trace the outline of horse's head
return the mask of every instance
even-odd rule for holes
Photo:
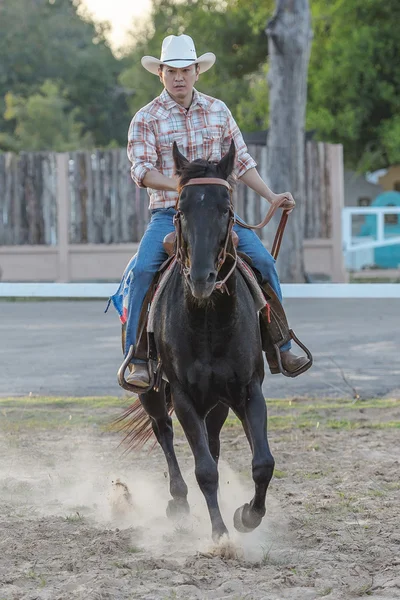
[[[227,180],[233,169],[235,157],[235,146],[232,140],[229,152],[217,163],[212,163],[204,159],[200,159],[190,162],[180,153],[175,142],[173,149],[173,154],[176,172],[179,178],[179,187],[180,193],[177,209],[178,241],[180,245],[181,259],[184,265],[186,278],[194,297],[204,299],[210,296],[215,288],[218,272],[224,262],[233,222],[233,212],[231,203],[230,190]]]

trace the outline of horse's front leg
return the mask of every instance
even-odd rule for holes
[[[140,396],[141,403],[151,418],[153,431],[164,453],[167,462],[170,482],[170,492],[173,499],[169,501],[166,512],[169,518],[176,518],[189,513],[189,505],[187,501],[188,488],[182,476],[175,452],[173,442],[173,431],[172,420],[168,413],[165,397],[165,390],[166,386],[164,383],[160,392],[151,391]]]
[[[237,411],[249,439],[253,454],[252,467],[252,474],[255,487],[255,495],[249,504],[245,504],[236,510],[234,517],[234,525],[237,530],[244,533],[249,532],[258,527],[266,511],[265,506],[266,493],[274,471],[274,460],[269,447],[267,435],[267,414],[266,405],[261,386],[259,382],[254,381],[249,385],[248,394],[248,399],[243,408]]]
[[[211,453],[209,448],[207,431],[205,421],[197,412],[189,396],[180,387],[174,386],[172,392],[174,406],[177,417],[182,427],[193,452],[195,463],[195,473],[197,481],[206,501],[210,516],[212,527],[212,536],[214,541],[218,541],[221,536],[228,533],[227,529],[223,521],[220,511],[217,498],[218,484],[218,471],[216,462]]]
[[[212,456],[217,464],[219,459],[220,451],[220,433],[228,415],[229,411],[229,407],[221,402],[219,402],[208,414],[206,418],[206,426],[208,437],[209,448]]]

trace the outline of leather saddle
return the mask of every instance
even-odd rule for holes
[[[259,282],[262,292],[267,302],[266,310],[260,311],[260,329],[262,344],[271,373],[281,373],[288,377],[293,377],[309,369],[312,363],[312,356],[310,352],[289,327],[283,307],[271,286],[267,283],[260,284],[261,275],[252,265],[252,261],[246,254],[238,253],[245,262],[251,267],[256,278]],[[168,257],[156,274],[144,300],[140,316],[137,337],[137,342],[134,354],[136,358],[158,362],[158,357],[153,334],[149,334],[146,329],[148,316],[148,308],[151,303],[158,284],[163,274],[175,256],[176,244],[176,230],[164,237],[163,245]],[[285,371],[280,362],[280,347],[291,339],[295,341],[303,350],[309,358],[309,362],[304,369],[297,371],[293,374]],[[235,247],[238,248],[239,238],[235,231],[231,231],[232,241]],[[123,352],[125,352],[125,325],[122,327],[122,342]],[[278,368],[275,366],[278,358]]]

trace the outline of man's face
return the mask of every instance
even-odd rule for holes
[[[159,69],[159,77],[165,88],[168,92],[176,101],[178,103],[184,106],[189,106],[192,99],[193,89],[195,83],[199,77],[197,65],[193,65],[183,68],[174,68],[164,65],[162,69]]]

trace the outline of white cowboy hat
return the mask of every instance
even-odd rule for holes
[[[166,65],[175,68],[184,68],[193,64],[198,64],[200,69],[200,74],[211,68],[215,64],[216,56],[210,52],[204,54],[197,58],[196,50],[192,38],[187,35],[183,34],[179,36],[170,35],[163,40],[160,60],[150,56],[145,56],[141,59],[141,63],[144,68],[157,76],[159,65]]]

